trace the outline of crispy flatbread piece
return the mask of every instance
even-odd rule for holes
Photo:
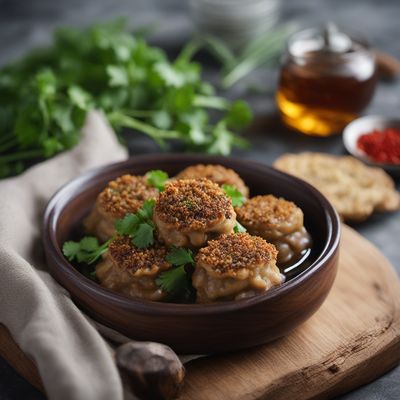
[[[385,212],[400,209],[400,194],[396,191],[394,183],[390,176],[383,169],[369,167],[353,157],[349,156],[334,156],[329,154],[305,152],[298,154],[284,154],[275,161],[274,167],[278,169],[303,179],[314,186],[326,196],[344,220],[353,221],[361,221],[367,219],[373,212]]]

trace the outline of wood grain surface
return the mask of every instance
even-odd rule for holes
[[[283,399],[327,399],[348,391],[373,380],[399,363],[400,359],[400,284],[395,272],[386,259],[366,240],[349,227],[344,226],[342,240],[338,275],[331,292],[323,305],[314,316],[288,336],[273,343],[238,353],[195,361],[187,366],[187,383],[183,399]]]
[[[328,299],[313,317],[285,338],[253,349],[229,354],[194,360],[187,365],[186,385],[181,398],[190,400],[251,399],[328,399],[371,381],[400,363],[400,283],[392,267],[376,248],[349,227],[344,225],[338,276]],[[38,388],[42,387],[39,376],[32,361],[13,342],[4,326],[0,331],[0,354],[22,375]]]

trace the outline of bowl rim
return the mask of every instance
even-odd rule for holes
[[[326,265],[326,261],[332,258],[338,250],[341,234],[341,228],[339,216],[331,204],[315,187],[296,177],[283,172],[263,163],[243,158],[193,154],[189,153],[182,154],[178,153],[154,153],[130,157],[126,160],[94,168],[80,175],[61,186],[50,199],[44,212],[42,230],[42,240],[47,260],[51,254],[52,262],[47,262],[50,273],[54,276],[53,269],[58,269],[79,289],[92,296],[100,296],[110,304],[140,313],[151,315],[160,315],[189,316],[218,314],[222,312],[229,312],[253,306],[271,299],[285,295],[299,286]],[[256,296],[240,300],[206,304],[187,304],[156,302],[138,298],[129,297],[102,286],[86,277],[79,271],[66,259],[57,243],[56,236],[57,219],[67,203],[61,201],[66,191],[77,189],[85,182],[98,178],[107,173],[117,172],[119,169],[133,167],[139,164],[163,162],[188,161],[194,164],[199,163],[220,164],[224,165],[223,158],[234,163],[249,166],[254,170],[265,170],[282,178],[303,186],[321,203],[327,224],[327,237],[322,250],[315,261],[297,276],[279,286]]]
[[[357,139],[363,134],[368,133],[380,126],[400,128],[400,118],[380,115],[364,115],[366,116],[359,117],[347,124],[343,131],[342,139],[344,146],[348,153],[371,166],[379,167],[389,171],[396,171],[400,170],[400,165],[379,162],[375,161],[357,147]],[[369,128],[369,132],[363,132],[357,126],[362,123],[368,124]]]

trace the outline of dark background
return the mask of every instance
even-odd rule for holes
[[[49,43],[52,31],[57,27],[67,25],[82,26],[101,20],[106,20],[121,16],[126,16],[133,27],[157,25],[157,32],[150,39],[153,43],[162,46],[172,55],[177,53],[185,41],[189,39],[193,30],[187,8],[187,2],[183,0],[32,0],[0,0],[0,66],[17,58],[33,47]],[[400,58],[400,0],[282,0],[282,21],[296,22],[299,28],[318,25],[332,20],[347,29],[361,32],[373,46]],[[234,98],[244,98],[250,102],[256,115],[255,125],[247,135],[253,144],[252,150],[236,155],[270,164],[278,156],[284,152],[310,150],[341,154],[345,153],[340,136],[322,139],[305,137],[288,130],[281,125],[276,114],[273,94],[276,86],[277,68],[265,68],[258,71],[224,95]],[[398,249],[400,238],[400,213],[372,217],[369,221],[353,227],[373,242],[389,259],[400,273],[400,253]],[[378,380],[340,398],[347,400],[400,400],[400,369],[399,367]],[[41,395],[11,369],[4,360],[0,359],[0,400],[43,399]],[[374,99],[366,113],[400,117],[400,81],[380,84]],[[130,134],[129,147],[132,154],[155,151],[157,147],[146,138]],[[215,63],[204,57],[204,76],[214,82],[219,78]],[[249,93],[248,87],[256,85],[262,93]]]

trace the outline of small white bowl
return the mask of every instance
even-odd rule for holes
[[[361,117],[353,121],[346,126],[343,132],[343,142],[346,149],[349,153],[366,163],[372,166],[376,166],[382,168],[388,172],[396,175],[400,174],[400,165],[389,164],[376,162],[370,158],[363,151],[358,148],[357,143],[359,137],[364,134],[372,132],[374,130],[383,130],[390,127],[400,129],[400,119],[380,116],[364,116],[366,117]]]

